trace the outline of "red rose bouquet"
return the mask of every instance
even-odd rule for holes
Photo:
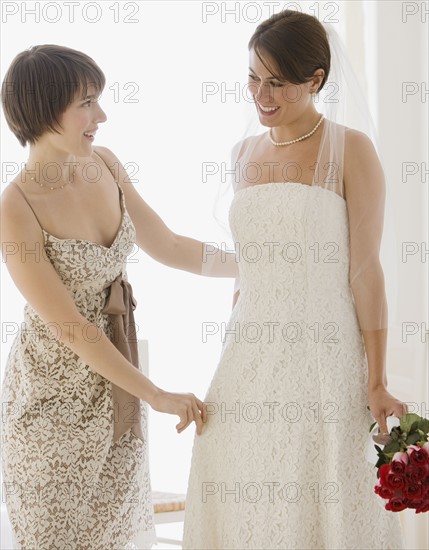
[[[415,509],[415,513],[429,512],[429,443],[428,439],[429,421],[413,413],[407,413],[400,418],[400,424],[391,429],[388,435],[374,435],[372,439],[383,446],[383,450],[380,446],[374,445],[379,459],[376,464],[378,483],[374,488],[374,492],[387,501],[384,508],[395,513],[406,508]],[[377,423],[373,423],[370,428],[370,433]]]

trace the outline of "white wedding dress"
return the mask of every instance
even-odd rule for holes
[[[230,207],[230,224],[235,243],[242,245],[240,260],[240,296],[229,320],[220,360],[206,397],[210,413],[202,435],[195,437],[186,505],[183,549],[390,549],[404,548],[399,514],[384,510],[385,501],[375,494],[376,469],[365,457],[368,429],[374,418],[367,409],[367,360],[349,282],[349,236],[348,215],[345,198],[322,187],[292,182],[277,182],[254,185],[237,191]],[[317,247],[317,243],[333,243],[331,247]],[[331,256],[339,260],[329,262]]]

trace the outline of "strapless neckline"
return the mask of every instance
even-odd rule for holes
[[[238,196],[239,194],[254,188],[267,188],[278,185],[285,186],[290,185],[297,186],[314,189],[318,189],[332,194],[339,198],[345,205],[346,200],[338,194],[328,189],[315,185],[311,185],[298,182],[290,182],[270,182],[262,184],[256,184],[244,187],[236,191],[234,197]]]

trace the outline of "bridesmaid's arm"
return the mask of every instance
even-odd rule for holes
[[[109,167],[118,167],[118,182],[124,192],[127,209],[136,229],[138,246],[157,261],[170,267],[187,271],[195,274],[216,277],[236,277],[238,272],[235,253],[227,253],[210,243],[205,243],[186,236],[179,235],[170,230],[157,213],[146,203],[130,181],[128,174],[119,160],[113,152],[104,147],[93,148],[105,161]]]
[[[197,433],[200,434],[205,415],[202,402],[192,394],[180,394],[167,392],[158,387],[124,357],[103,331],[80,313],[69,290],[65,285],[47,256],[44,246],[44,236],[39,224],[30,208],[13,185],[9,185],[2,193],[0,202],[1,222],[1,249],[4,262],[13,281],[27,302],[40,318],[54,338],[70,349],[94,371],[124,390],[148,403],[154,410],[171,414],[177,414],[180,418],[180,423],[176,427],[180,434],[192,421],[196,421]],[[31,331],[28,336],[32,337]]]

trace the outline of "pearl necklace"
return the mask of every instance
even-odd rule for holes
[[[68,182],[58,187],[47,186],[40,182],[35,179],[35,176],[30,176],[30,181],[34,181],[40,185],[40,187],[43,187],[48,188],[51,190],[55,190],[62,189],[73,181],[76,171],[76,163],[73,163],[72,175]],[[26,172],[28,171],[27,167],[27,163],[25,163],[24,167]]]
[[[323,113],[316,125],[311,132],[308,133],[298,138],[289,141],[281,142],[276,142],[272,137],[272,128],[270,128],[269,133],[269,138],[272,144],[276,146],[283,146],[292,144],[303,140],[313,135],[320,125],[324,117]]]

